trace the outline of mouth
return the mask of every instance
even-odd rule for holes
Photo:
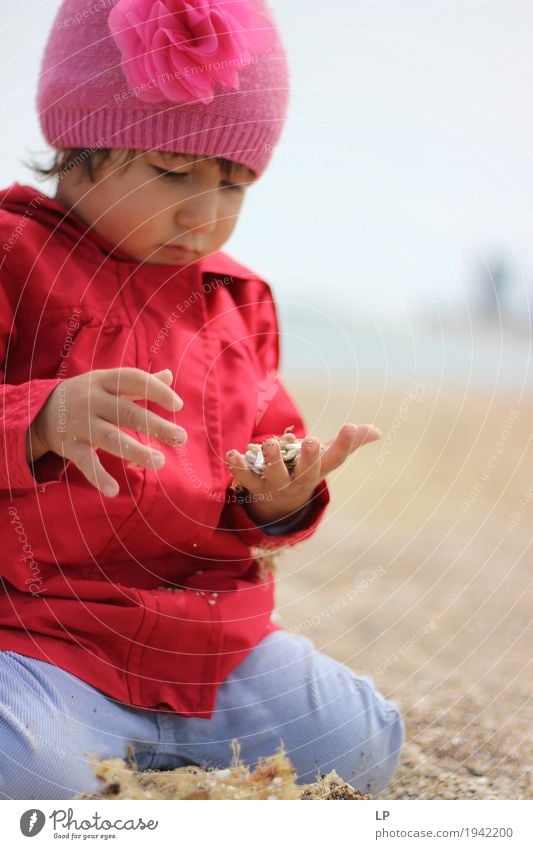
[[[197,260],[201,257],[201,253],[199,251],[191,249],[181,245],[165,244],[161,246],[168,253],[184,261],[192,261]]]

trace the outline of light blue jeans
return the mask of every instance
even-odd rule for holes
[[[67,799],[84,792],[97,792],[100,786],[85,756],[91,752],[102,758],[127,757],[127,746],[132,743],[138,768],[168,770],[191,764],[220,768],[228,767],[232,757],[231,740],[238,738],[243,762],[252,767],[260,756],[272,755],[282,742],[297,771],[299,783],[312,783],[318,775],[335,769],[340,776],[361,791],[379,794],[387,787],[397,765],[403,740],[403,724],[396,706],[382,698],[368,677],[357,677],[347,667],[316,651],[309,639],[279,630],[264,638],[219,688],[216,710],[210,720],[138,709],[116,701],[69,673],[50,664],[9,651],[0,651],[0,799]]]

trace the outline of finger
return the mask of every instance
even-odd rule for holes
[[[167,368],[168,369],[161,370],[153,373],[155,377],[163,381],[168,385],[171,385],[173,379],[173,375],[171,370]]]
[[[135,397],[139,400],[150,400],[174,412],[181,410],[183,406],[183,402],[179,395],[169,386],[153,374],[140,369],[127,367],[118,369],[106,370],[102,383],[103,387],[111,394]]]
[[[164,382],[168,386],[172,385],[173,377],[172,373],[170,369],[165,369],[158,372],[153,373],[154,377]],[[131,400],[143,400],[143,396],[133,395],[129,395],[125,393],[120,393],[120,397],[125,397]]]
[[[89,444],[85,442],[75,442],[72,447],[69,447],[67,454],[63,449],[63,456],[67,456],[81,472],[89,482],[105,495],[109,497],[115,497],[119,492],[119,484],[104,468],[97,454]]]
[[[314,437],[307,437],[303,440],[302,444],[300,457],[293,471],[292,476],[293,481],[299,485],[307,487],[313,487],[319,482],[321,475],[321,460],[320,441]]]
[[[352,423],[343,426],[339,432],[339,437],[346,440],[351,439],[350,453],[362,446],[381,439],[382,435],[381,431],[372,424],[357,425]]]
[[[333,440],[322,454],[321,461],[321,475],[325,476],[338,467],[346,460],[348,456],[358,448],[364,445],[375,441],[381,437],[381,432],[372,425],[357,425],[350,423],[342,427],[334,440]]]
[[[269,439],[262,443],[262,452],[265,459],[265,464],[264,483],[267,489],[278,491],[285,487],[291,482],[291,478],[283,460],[279,443],[277,439]]]
[[[106,393],[105,397],[99,407],[99,415],[108,422],[145,434],[175,447],[184,444],[187,440],[187,433],[185,429],[172,423],[153,412],[136,404],[132,400],[128,400]]]
[[[91,443],[93,448],[97,447],[134,465],[139,465],[151,470],[160,470],[165,463],[165,457],[163,453],[141,443],[123,432],[119,428],[104,422],[91,435]]]
[[[247,467],[243,455],[235,450],[227,451],[226,457],[226,461],[229,468],[232,473],[236,483],[242,486],[251,492],[258,492],[262,490],[262,482],[261,478]]]

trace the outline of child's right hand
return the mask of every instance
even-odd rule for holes
[[[26,442],[28,460],[34,461],[49,450],[72,461],[92,485],[104,494],[113,497],[119,493],[119,484],[102,466],[95,449],[100,448],[125,460],[152,469],[160,469],[165,463],[164,455],[137,441],[119,429],[123,427],[147,434],[173,446],[182,445],[187,439],[186,431],[160,416],[134,403],[135,400],[150,400],[173,412],[182,410],[183,400],[168,386],[172,381],[172,373],[167,369],[153,374],[137,368],[123,367],[119,368],[94,370],[62,381],[52,392],[28,430]]]

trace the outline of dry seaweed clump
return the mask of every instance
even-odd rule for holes
[[[202,800],[286,800],[371,799],[371,795],[362,795],[332,772],[313,785],[296,785],[296,773],[289,759],[282,750],[270,757],[262,758],[252,772],[239,761],[238,750],[234,749],[234,760],[228,769],[204,770],[195,765],[170,771],[140,771],[133,760],[131,764],[119,758],[100,761],[94,756],[91,760],[96,776],[103,783],[99,794],[83,794],[75,798],[85,800],[97,799]]]
[[[315,783],[301,788],[301,793],[299,798],[303,800],[372,800],[372,795],[368,794],[363,794],[342,780],[334,770]]]

